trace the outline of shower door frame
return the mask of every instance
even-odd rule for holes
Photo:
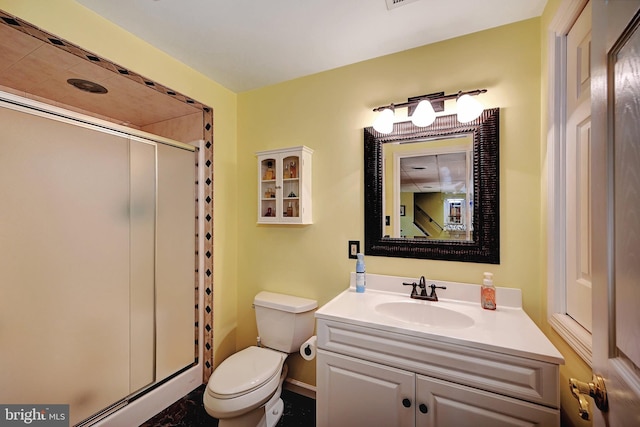
[[[205,140],[194,141],[188,144],[178,143],[169,139],[61,108],[5,92],[0,91],[0,108],[8,108],[18,111],[29,110],[30,114],[49,118],[56,117],[59,121],[87,128],[102,128],[105,132],[133,137],[182,148],[187,145],[195,148],[196,156],[195,168],[196,188],[195,249],[194,267],[195,311],[194,320],[199,326],[204,323],[204,311],[199,308],[205,306],[204,289],[207,268],[204,255],[206,251],[205,244],[206,225],[202,219],[207,215],[207,190],[203,184],[207,178],[207,149]],[[194,363],[172,374],[137,391],[79,423],[78,426],[90,425],[95,426],[128,425],[139,425],[203,383],[204,367],[204,355],[203,346],[197,343],[204,343],[204,330],[196,326],[194,333]]]

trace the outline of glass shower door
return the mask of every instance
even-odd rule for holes
[[[0,403],[5,404],[70,404],[70,425],[76,424],[106,409],[126,404],[125,399],[194,363],[195,355],[195,159],[193,150],[165,145],[28,110],[22,107],[0,108],[0,319]]]
[[[127,139],[8,109],[0,109],[0,119],[3,129],[0,147],[0,374],[0,402],[22,404],[70,404],[73,424],[129,395],[129,297],[130,253],[121,249],[129,247],[129,151]],[[55,140],[46,136],[56,135]]]

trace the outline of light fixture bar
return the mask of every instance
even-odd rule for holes
[[[415,108],[421,100],[429,100],[432,104],[446,101],[444,100],[456,99],[463,95],[475,96],[487,92],[487,89],[477,89],[470,91],[460,91],[455,94],[444,95],[443,92],[427,95],[409,98],[407,102],[398,104],[391,104],[379,107],[373,109],[374,112],[378,112],[387,109],[393,110],[397,108]]]
[[[424,100],[428,99],[433,108],[434,112],[440,112],[444,111],[444,100],[435,100],[445,95],[443,91],[435,93],[419,96],[412,97],[408,98],[408,102],[415,102],[419,103]],[[412,116],[416,110],[417,106],[411,105],[407,107],[407,116]]]

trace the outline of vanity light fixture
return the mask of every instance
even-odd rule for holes
[[[474,98],[468,94],[464,94],[459,96],[456,102],[457,108],[457,118],[459,122],[463,123],[467,123],[472,121],[479,117],[482,112],[485,108]]]
[[[381,112],[372,125],[376,131],[383,134],[387,134],[393,132],[394,114],[395,108],[408,108],[408,115],[415,126],[420,127],[425,127],[431,125],[435,120],[436,116],[436,112],[444,111],[444,100],[456,99],[458,121],[462,123],[466,123],[474,120],[479,117],[484,108],[474,97],[475,96],[487,92],[486,88],[475,90],[446,95],[442,92],[425,95],[409,98],[407,102],[399,104],[392,104],[375,108],[373,112]]]
[[[383,108],[373,124],[374,129],[381,133],[386,134],[391,133],[393,129],[394,117],[394,113],[395,107],[392,103],[390,106]],[[378,109],[373,111],[379,111]]]
[[[435,121],[436,115],[435,111],[430,101],[425,99],[420,101],[419,102],[416,107],[415,110],[411,116],[411,120],[413,124],[419,127],[425,127],[431,125]]]

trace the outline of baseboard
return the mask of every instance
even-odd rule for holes
[[[291,378],[287,378],[285,381],[284,388],[288,390],[301,395],[316,400],[316,387],[300,381]]]

